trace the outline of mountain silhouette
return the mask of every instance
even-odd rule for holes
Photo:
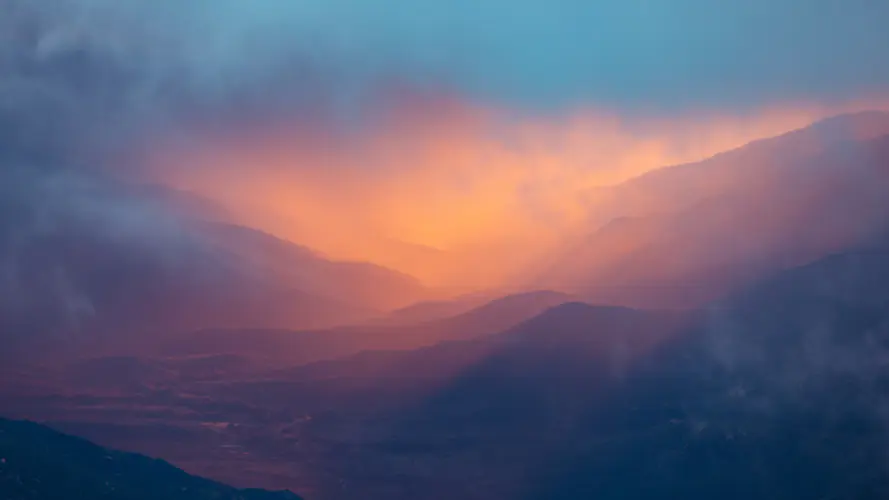
[[[252,489],[238,489],[188,474],[165,462],[140,455],[105,449],[82,439],[65,435],[31,422],[0,419],[0,498],[7,500],[91,500],[99,499],[118,500],[300,500],[298,496],[287,491],[274,492]]]

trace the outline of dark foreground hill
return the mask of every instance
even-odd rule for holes
[[[109,450],[84,440],[59,433],[44,426],[29,422],[0,419],[0,499],[7,500],[265,500],[300,500],[298,496],[287,491],[273,492],[261,490],[238,489],[206,479],[190,475],[166,462],[140,455]]]

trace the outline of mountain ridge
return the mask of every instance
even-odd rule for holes
[[[847,248],[852,248],[875,236],[889,220],[889,206],[883,192],[889,188],[889,134],[880,127],[860,141],[838,141],[814,152],[761,163],[734,160],[749,151],[746,146],[733,151],[727,162],[718,157],[674,168],[668,167],[656,171],[612,188],[614,200],[600,200],[602,215],[616,210],[586,237],[566,243],[565,250],[538,274],[534,286],[570,291],[593,301],[633,301],[632,292],[596,291],[596,287],[643,285],[648,282],[673,283],[677,289],[684,284],[698,283],[703,293],[691,303],[677,306],[699,306],[770,271],[805,262]],[[889,113],[879,112],[836,117],[789,134],[790,138],[820,134],[811,128],[835,129],[852,128],[858,119],[876,117],[879,126],[889,130]],[[640,307],[659,307],[671,298],[653,291],[649,302],[626,304]],[[766,140],[766,149],[781,148],[788,134]],[[766,172],[757,176],[750,168]]]

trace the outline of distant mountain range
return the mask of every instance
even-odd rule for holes
[[[101,252],[133,241],[85,232],[54,228],[27,256],[29,265],[60,262],[94,305],[113,312],[111,325],[143,322],[154,313],[182,311],[183,318],[139,344],[126,340],[105,351],[81,350],[18,371],[0,365],[0,401],[11,414],[41,417],[105,443],[168,453],[191,472],[290,487],[329,500],[364,498],[485,499],[752,498],[881,500],[889,497],[889,458],[886,454],[889,369],[889,121],[883,113],[839,117],[694,164],[667,168],[606,190],[595,207],[604,219],[537,277],[551,287],[497,298],[475,296],[452,301],[424,301],[385,315],[373,307],[375,282],[397,303],[424,292],[411,279],[375,266],[329,262],[311,251],[252,230],[202,219],[186,233],[203,244],[176,248],[172,261],[156,259],[158,247],[139,252]],[[41,451],[42,433],[14,431],[18,450]],[[354,326],[328,326],[355,302],[365,304],[353,317],[373,320]],[[227,328],[172,329],[216,320]],[[79,449],[71,455],[90,468],[93,455]],[[30,292],[51,284],[36,272]],[[288,321],[310,322],[318,328],[290,328]],[[156,485],[182,487],[180,475]]]
[[[14,184],[29,187],[3,197],[4,213],[19,214],[0,223],[0,235],[15,244],[6,252],[0,325],[15,338],[31,341],[29,332],[57,332],[43,341],[44,348],[73,340],[65,331],[102,332],[124,339],[122,332],[175,332],[212,328],[322,329],[337,325],[363,323],[402,307],[378,323],[394,325],[442,318],[482,304],[478,301],[425,303],[433,294],[409,276],[369,263],[333,262],[309,249],[256,230],[227,222],[225,211],[202,199],[157,185],[139,186],[99,177],[87,178],[57,174]],[[559,290],[589,302],[654,308],[699,306],[768,274],[866,241],[889,220],[889,169],[889,114],[877,112],[836,117],[779,137],[759,141],[698,163],[664,168],[590,195],[591,232],[579,240],[571,241],[526,284],[525,290]]]
[[[55,181],[43,179],[31,182],[34,193],[12,194],[3,200],[4,213],[20,214],[13,219],[0,221],[0,232],[10,245],[4,258],[4,292],[0,301],[0,325],[11,349],[18,343],[43,342],[44,348],[69,341],[80,341],[102,333],[123,339],[136,332],[153,334],[213,327],[315,328],[360,321],[426,297],[424,288],[413,278],[372,264],[330,261],[310,250],[252,229],[205,218],[213,210],[183,194],[156,187],[141,189],[111,181],[70,179],[60,175]],[[55,192],[55,184],[71,183],[61,194]],[[38,209],[40,196],[54,200]],[[22,347],[33,352],[42,348]]]
[[[164,356],[183,356],[233,354],[260,359],[273,364],[298,364],[350,355],[364,350],[413,349],[448,340],[469,339],[494,334],[514,326],[554,306],[577,299],[561,292],[536,291],[505,296],[452,316],[430,320],[391,325],[385,323],[342,327],[321,330],[303,331],[256,329],[208,329],[166,337],[157,354]]]
[[[386,311],[414,303],[424,298],[427,292],[417,280],[407,275],[369,263],[332,261],[310,249],[254,229],[232,224],[218,223],[203,223],[197,228],[204,237],[211,241],[215,249],[226,254],[237,264],[249,268],[265,280],[301,289],[318,296],[340,301],[359,307],[371,308],[378,311]]]
[[[550,375],[562,376],[599,375],[600,364],[596,360],[616,363],[610,370],[626,370],[622,364],[643,353],[659,340],[677,329],[683,316],[678,313],[641,311],[627,308],[595,306],[577,302],[566,302],[550,308],[515,326],[495,334],[467,340],[454,340],[411,351],[368,351],[355,356],[327,362],[316,363],[294,369],[289,376],[296,378],[340,379],[357,378],[366,381],[375,377],[390,378],[448,379],[454,377],[465,377],[475,380],[468,385],[480,386],[482,378],[512,376],[534,380],[541,377],[549,383]]]
[[[566,290],[594,301],[649,307],[697,307],[780,269],[794,266],[864,243],[880,234],[889,223],[889,146],[889,113],[870,112],[835,117],[778,137],[761,140],[701,162],[659,169],[614,187],[600,189],[591,195],[590,214],[601,226],[571,245],[534,280],[535,287]]]

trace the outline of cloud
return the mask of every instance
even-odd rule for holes
[[[419,84],[443,85],[479,98],[543,109],[585,103],[637,110],[755,106],[788,99],[823,100],[844,99],[885,90],[889,82],[889,66],[884,57],[889,41],[884,25],[889,16],[889,7],[880,2],[825,0],[756,0],[718,4],[704,0],[491,0],[480,2],[467,0],[427,3],[421,8],[409,0],[259,0],[247,3],[234,0],[144,1],[134,0],[66,0],[65,9],[51,8],[65,16],[66,29],[104,38],[118,50],[139,54],[141,64],[154,65],[154,72],[181,71],[180,79],[200,87],[205,94],[253,85],[272,86],[276,74],[295,60],[321,68],[346,102],[382,81],[399,79]]]
[[[12,165],[26,169],[109,170],[116,176],[178,183],[232,203],[247,221],[348,259],[397,254],[387,242],[374,251],[360,251],[375,234],[432,252],[531,241],[583,219],[582,190],[668,163],[695,160],[758,137],[788,130],[882,91],[889,75],[882,53],[888,39],[880,22],[889,8],[873,2],[762,0],[718,6],[702,0],[486,1],[455,0],[417,5],[406,0],[187,0],[0,0],[4,15],[0,22],[0,174]],[[497,268],[487,261],[467,268]],[[265,176],[246,190],[248,179]],[[229,188],[244,192],[230,200]]]
[[[183,135],[182,128],[193,122],[222,126],[270,119],[356,126],[366,116],[389,106],[393,89],[406,88],[453,94],[484,107],[508,109],[521,114],[551,112],[557,117],[587,107],[622,116],[676,116],[693,112],[754,113],[781,104],[835,104],[854,99],[884,97],[889,88],[889,65],[883,56],[889,39],[881,21],[889,18],[889,7],[877,2],[761,0],[719,6],[702,0],[486,1],[457,0],[428,3],[421,9],[408,0],[258,0],[248,3],[235,0],[2,0],[4,16],[0,21],[0,127],[3,131],[2,154],[14,149],[36,156],[83,154],[84,150],[118,148],[139,141],[149,148],[156,135]]]
[[[513,280],[538,258],[571,239],[597,229],[603,214],[591,214],[591,203],[602,188],[656,168],[699,160],[757,139],[803,127],[823,116],[849,109],[812,106],[767,109],[748,117],[720,114],[678,116],[672,119],[631,119],[583,108],[561,119],[514,117],[507,111],[432,96],[431,101],[409,99],[357,133],[345,135],[292,126],[236,127],[221,134],[195,133],[186,145],[161,143],[146,157],[147,169],[172,185],[221,201],[240,221],[307,245],[338,259],[368,260],[396,268],[430,283],[466,286],[490,286]],[[396,242],[424,249],[422,257],[395,246]],[[632,199],[622,207],[631,214]]]

